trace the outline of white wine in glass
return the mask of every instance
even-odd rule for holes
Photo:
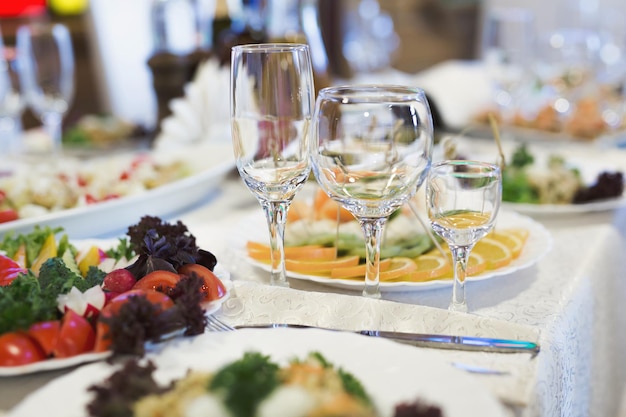
[[[449,310],[467,312],[468,308],[465,295],[466,269],[470,253],[476,243],[490,232],[494,225],[501,202],[501,172],[499,166],[478,161],[460,160],[448,160],[433,164],[428,175],[426,194],[428,213],[432,228],[448,245],[451,251],[454,265],[453,295]]]
[[[380,248],[384,227],[390,215],[414,195],[425,178],[431,162],[433,139],[433,126],[431,112],[424,92],[418,88],[384,85],[367,86],[347,86],[322,89],[318,95],[312,129],[311,152],[312,169],[321,188],[330,197],[352,213],[360,224],[365,237],[366,271],[363,295],[372,298],[380,298],[379,272]]]
[[[33,149],[24,149],[25,153],[37,156],[46,156],[60,152],[62,145],[62,123],[63,117],[68,110],[73,99],[74,91],[74,57],[70,33],[66,26],[58,23],[52,24],[38,22],[25,25],[19,27],[16,35],[18,64],[18,69],[23,92],[27,103],[41,120],[49,138],[49,142]]]
[[[231,124],[233,144],[237,167],[244,182],[260,203],[265,213],[269,229],[272,267],[271,285],[288,286],[284,262],[284,229],[288,209],[297,192],[307,180],[310,171],[309,154],[309,131],[315,100],[313,74],[309,46],[302,44],[257,44],[232,47],[231,66]]]

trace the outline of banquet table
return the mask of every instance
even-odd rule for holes
[[[375,325],[392,330],[423,331],[533,340],[541,344],[541,352],[535,357],[525,354],[501,354],[437,350],[444,360],[504,371],[502,375],[475,374],[477,383],[485,384],[508,408],[512,415],[535,417],[544,416],[617,416],[625,383],[626,316],[623,312],[623,299],[626,289],[622,271],[626,265],[626,208],[581,214],[535,217],[547,228],[552,238],[551,250],[534,265],[497,278],[467,284],[470,314],[449,312],[446,308],[450,298],[450,288],[408,292],[384,293],[382,300],[364,299],[358,292],[334,288],[307,281],[290,279],[290,289],[269,287],[269,273],[247,263],[233,247],[232,236],[241,231],[243,220],[256,216],[263,223],[261,208],[236,173],[232,172],[198,204],[167,219],[182,220],[196,237],[199,245],[215,253],[221,265],[231,273],[234,289],[218,314],[224,321],[233,324],[281,321],[330,326],[346,329]],[[61,370],[0,379],[0,410],[9,410],[34,390],[70,370]],[[102,237],[120,236],[125,230],[119,230]]]

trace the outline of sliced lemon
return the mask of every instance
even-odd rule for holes
[[[425,254],[414,259],[414,263],[417,268],[401,279],[404,280],[414,282],[423,282],[439,278],[450,272],[452,269],[451,265],[448,259],[440,255],[431,255]]]
[[[480,255],[476,253],[470,252],[466,269],[466,276],[469,277],[481,274],[487,269],[487,261]],[[450,270],[443,275],[438,278],[443,279],[452,279],[454,275],[454,270],[452,266],[451,254],[450,256]]]
[[[391,259],[391,264],[387,270],[379,273],[379,281],[389,281],[397,279],[402,277],[416,270],[418,268],[412,258],[396,257]]]
[[[495,240],[499,241],[507,246],[511,251],[512,255],[514,259],[518,257],[521,253],[524,246],[524,240],[517,235],[513,233],[506,229],[497,230],[489,234],[487,237]]]
[[[497,240],[487,237],[486,237],[477,242],[472,251],[472,253],[478,254],[486,260],[487,265],[487,269],[493,270],[494,269],[501,268],[509,264],[513,259],[513,255],[510,249],[504,244]]]

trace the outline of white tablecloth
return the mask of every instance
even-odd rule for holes
[[[542,347],[541,353],[533,359],[526,355],[512,355],[440,351],[446,360],[488,367],[509,372],[502,376],[476,375],[477,380],[485,384],[518,415],[527,417],[578,416],[616,416],[622,390],[625,385],[624,362],[626,318],[622,305],[626,290],[622,272],[625,266],[626,209],[582,216],[564,216],[541,219],[554,239],[552,251],[534,266],[497,279],[469,284],[467,290],[472,312],[466,316],[446,311],[450,296],[450,289],[388,295],[381,301],[364,300],[359,294],[346,293],[317,284],[291,280],[292,289],[283,290],[257,285],[268,281],[268,274],[234,257],[228,243],[230,234],[239,227],[242,219],[261,209],[239,178],[234,174],[201,205],[169,220],[181,219],[197,238],[199,245],[214,252],[222,264],[232,271],[232,277],[237,284],[236,295],[246,302],[244,309],[237,308],[234,301],[226,302],[222,316],[233,323],[285,319],[311,324],[330,325],[330,318],[343,318],[342,325],[356,327],[365,324],[353,319],[353,310],[341,308],[349,305],[394,315],[383,320],[382,325],[392,329],[447,332],[538,340]],[[8,409],[31,391],[62,372],[55,372],[0,380],[0,409]],[[280,303],[273,302],[275,290],[281,292]]]
[[[409,304],[414,307],[414,320],[406,316],[388,326],[405,330],[451,332],[462,330],[467,334],[525,338],[531,340],[536,336],[542,347],[541,353],[533,360],[523,355],[482,354],[441,352],[452,359],[509,371],[505,377],[477,376],[504,401],[515,406],[519,414],[525,416],[616,416],[622,390],[626,382],[624,355],[626,340],[619,329],[625,329],[626,316],[620,312],[626,288],[622,275],[625,265],[626,209],[592,214],[540,218],[554,238],[553,248],[547,256],[534,266],[497,279],[469,284],[466,292],[473,313],[463,318],[446,310],[450,297],[450,289],[384,295],[386,300]],[[183,220],[196,235],[201,246],[210,248],[233,274],[233,279],[267,283],[269,274],[234,257],[227,238],[250,213],[261,209],[239,179],[225,183],[221,194],[214,203],[185,214]],[[226,307],[224,317],[232,322],[266,321],[270,318],[298,318],[307,324],[326,324],[323,318],[306,315],[301,304],[294,316],[294,306],[257,303],[253,315],[244,316]],[[299,289],[318,293],[343,293],[359,297],[359,295],[299,280],[291,280],[292,300],[311,300],[312,304],[320,303],[318,294],[302,295]],[[346,299],[327,296],[323,302],[340,307]],[[345,320],[346,325],[355,321]]]

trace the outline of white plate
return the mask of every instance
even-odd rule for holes
[[[50,213],[36,217],[21,219],[11,222],[0,224],[0,236],[10,231],[16,233],[26,233],[33,229],[35,225],[56,227],[61,226],[71,238],[88,238],[98,236],[124,233],[127,225],[137,223],[143,215],[167,216],[189,207],[205,199],[220,182],[226,173],[235,166],[231,143],[227,142],[217,142],[189,150],[189,163],[195,168],[197,173],[177,181],[163,185],[143,193],[90,205]]]
[[[509,274],[521,269],[528,268],[540,260],[552,248],[552,238],[549,232],[543,225],[529,217],[502,209],[498,215],[498,221],[496,227],[519,227],[527,229],[530,233],[521,255],[505,267],[495,270],[486,271],[476,276],[468,277],[468,282],[485,280]],[[238,254],[249,262],[265,270],[270,271],[269,265],[257,261],[247,256],[245,247],[247,241],[267,242],[269,238],[263,218],[259,216],[257,212],[242,221],[239,232],[233,235],[232,246],[236,249]],[[447,287],[452,285],[451,279],[422,282],[380,282],[381,292],[395,292],[418,291]],[[363,283],[359,281],[343,279],[333,279],[319,276],[303,274],[287,271],[287,275],[291,278],[319,283],[337,288],[359,291],[363,289]]]
[[[6,377],[30,374],[46,371],[62,369],[85,363],[97,361],[104,359],[110,356],[111,352],[91,352],[61,359],[54,358],[25,365],[8,367],[0,366],[0,377]],[[225,285],[227,292],[222,298],[210,302],[203,305],[207,315],[211,315],[215,313],[220,309],[222,305],[230,296],[232,285],[230,278],[230,273],[217,263],[214,269],[215,274]]]
[[[396,404],[421,398],[426,401],[440,405],[447,417],[464,417],[469,410],[484,417],[500,417],[505,415],[502,407],[495,398],[485,387],[470,376],[443,362],[435,353],[386,340],[346,333],[313,329],[249,329],[233,332],[208,333],[189,340],[179,340],[156,356],[149,356],[157,366],[155,377],[159,383],[165,384],[175,378],[180,378],[190,369],[197,371],[214,371],[228,362],[239,359],[246,351],[256,351],[270,356],[272,360],[284,363],[295,357],[303,357],[311,351],[318,351],[331,363],[351,373],[361,380],[383,416],[391,417]],[[51,417],[85,417],[85,408],[91,398],[85,389],[94,384],[99,384],[114,371],[111,365],[102,362],[83,367],[55,380],[30,395],[9,413],[10,417],[30,417],[40,415]]]
[[[618,208],[626,206],[626,195],[620,198],[610,199],[581,204],[566,204],[562,205],[550,204],[530,204],[503,202],[503,207],[523,214],[532,215],[543,215],[548,216],[581,214],[614,210]]]
[[[527,144],[529,152],[533,155],[537,164],[544,166],[551,155],[558,155],[563,157],[568,165],[579,170],[583,182],[588,185],[593,184],[601,172],[605,171],[622,172],[626,176],[626,150],[614,148],[605,148],[589,144],[569,143],[565,145],[561,143],[548,143],[536,141],[537,142]],[[548,216],[582,214],[587,213],[613,210],[622,207],[626,207],[626,193],[620,197],[579,204],[532,204],[503,202],[503,207],[523,214]],[[455,139],[458,153],[469,158],[492,162],[497,161],[497,149],[494,141],[489,139],[469,138],[463,137]],[[503,152],[508,159],[520,143],[512,141],[503,141]],[[437,158],[442,159],[440,146],[436,151]]]

